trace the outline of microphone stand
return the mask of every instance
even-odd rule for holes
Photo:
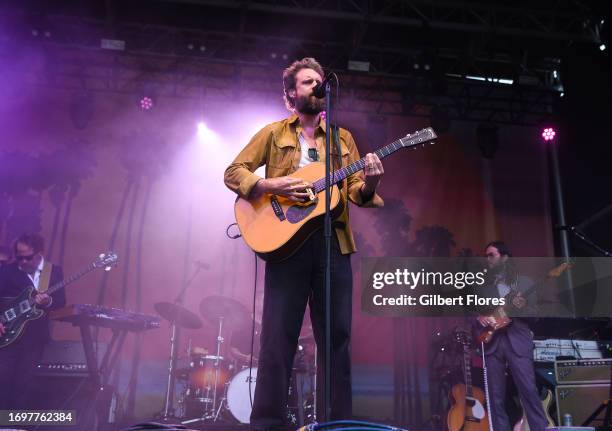
[[[331,121],[332,113],[331,90],[331,83],[327,81],[325,87],[326,115],[326,133],[325,152],[326,156],[325,165],[325,213],[324,222],[325,254],[325,334],[324,387],[324,401],[323,422],[328,422],[331,418],[331,370],[332,366],[331,361],[331,237],[332,233],[331,212],[331,176],[330,172],[331,168]]]

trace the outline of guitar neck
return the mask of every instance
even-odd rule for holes
[[[472,383],[471,370],[471,356],[469,346],[465,343],[463,347],[464,351],[463,353],[464,355],[464,368],[466,391],[467,396],[472,397],[473,395]]]
[[[515,295],[520,292],[523,297],[527,297],[535,291],[542,285],[546,282],[551,279],[557,278],[564,272],[573,265],[570,263],[563,263],[557,267],[552,269],[547,275],[531,285],[529,288],[523,291],[513,290],[506,296]]]
[[[426,128],[421,131],[397,140],[385,146],[380,148],[374,152],[381,160],[390,155],[403,148],[413,147],[420,144],[423,144],[436,138],[437,136],[432,128]],[[334,185],[340,182],[359,171],[364,169],[365,165],[365,157],[335,171],[331,180],[331,184]],[[325,177],[314,182],[314,190],[317,194],[325,189]]]
[[[513,297],[519,293],[524,297],[526,298],[538,289],[545,282],[549,279],[549,277],[545,277],[535,283],[527,289],[523,291],[515,290],[513,289],[508,295],[509,297]]]
[[[58,290],[63,288],[82,277],[96,268],[96,266],[92,263],[80,271],[53,285],[49,287],[45,293],[50,295]]]
[[[364,157],[342,168],[335,171],[332,179],[331,180],[332,185],[340,182],[357,172],[363,170],[365,167],[365,157]],[[379,149],[374,152],[381,160],[404,147],[402,139],[399,139]],[[325,189],[325,178],[322,178],[314,182],[315,194]],[[407,140],[409,138],[402,138]]]

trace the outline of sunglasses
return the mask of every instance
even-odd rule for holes
[[[15,260],[18,261],[31,261],[34,257],[37,254],[35,253],[36,254],[26,255],[21,255],[15,256]]]

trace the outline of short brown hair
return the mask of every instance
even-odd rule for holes
[[[20,236],[13,242],[13,247],[16,254],[17,249],[16,249],[18,242],[26,245],[33,249],[34,253],[40,253],[44,251],[44,240],[42,236],[38,234],[34,233],[25,233]]]
[[[283,71],[283,82],[284,98],[285,104],[288,110],[293,110],[295,106],[295,102],[294,98],[289,96],[288,91],[296,88],[296,76],[299,71],[303,69],[311,69],[318,73],[324,78],[324,71],[322,67],[314,58],[307,57],[300,60],[295,61]]]

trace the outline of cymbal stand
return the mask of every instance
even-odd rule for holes
[[[177,318],[172,321],[171,329],[170,348],[170,353],[167,384],[165,397],[164,400],[164,410],[159,416],[159,420],[163,422],[169,422],[175,420],[173,403],[174,399],[175,382],[175,378],[178,354],[179,341],[180,333],[180,329],[176,323]],[[187,289],[191,284],[201,270],[202,266],[197,266],[192,276],[184,284],[181,290],[177,296],[174,302],[179,305],[183,306],[184,297]]]
[[[219,369],[221,365],[220,358],[221,350],[221,346],[224,341],[222,334],[223,322],[223,316],[219,316],[219,327],[217,339],[217,348],[215,362],[214,361],[215,367],[215,376],[213,394],[213,401],[212,412],[216,412],[217,389],[219,378]],[[215,414],[215,421],[217,417]]]
[[[217,346],[214,364],[215,371],[214,384],[212,388],[213,398],[212,408],[204,412],[202,417],[181,421],[181,424],[186,425],[192,423],[206,421],[212,419],[213,421],[217,421],[221,411],[225,397],[221,400],[218,410],[216,405],[217,401],[217,390],[219,379],[219,371],[221,364],[221,347],[224,342],[224,338],[222,335],[224,317],[220,316],[219,321],[218,333],[216,343]]]

